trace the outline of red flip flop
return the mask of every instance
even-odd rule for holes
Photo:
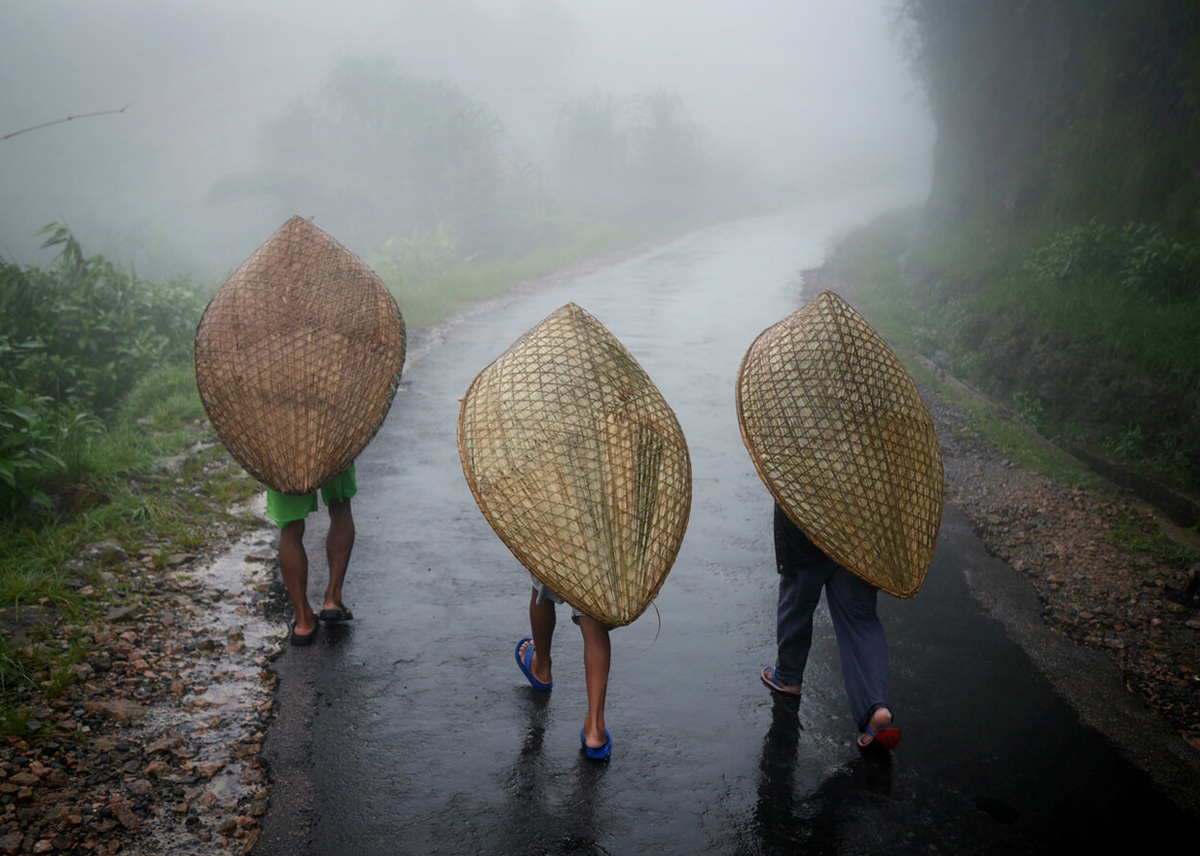
[[[869,725],[856,742],[860,749],[892,750],[900,742],[901,733],[899,729],[890,725],[873,732]],[[865,743],[863,741],[863,736],[871,736],[871,740]]]

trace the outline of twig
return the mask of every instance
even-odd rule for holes
[[[65,118],[56,120],[25,128],[0,136],[0,141],[6,140],[21,134],[58,124],[63,123],[77,119],[112,114],[122,113],[134,104],[132,102],[119,109],[93,112],[69,116]]]

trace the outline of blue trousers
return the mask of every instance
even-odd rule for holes
[[[892,707],[888,702],[888,653],[885,633],[876,611],[877,588],[846,570],[823,553],[793,523],[776,504],[774,525],[777,566],[780,574],[777,620],[778,658],[775,669],[776,680],[783,685],[801,684],[811,645],[814,613],[824,587],[839,649],[844,683],[852,713],[860,731],[868,725],[872,713],[880,706]]]

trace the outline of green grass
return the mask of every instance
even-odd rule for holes
[[[997,281],[984,281],[979,293],[979,312],[1011,313],[1033,319],[1040,329],[1092,344],[1100,354],[1121,357],[1146,374],[1175,379],[1179,383],[1200,384],[1200,297],[1163,304],[1154,303],[1121,288],[1116,282],[1099,277],[1082,277],[1050,286],[1026,275],[1014,274]]]
[[[1107,537],[1112,541],[1134,552],[1150,556],[1157,564],[1182,568],[1200,561],[1200,550],[1188,546],[1164,533],[1152,520],[1142,519],[1126,519]]]
[[[83,497],[76,507],[67,501],[53,513],[35,511],[0,520],[0,607],[36,604],[51,607],[71,626],[98,619],[116,595],[125,596],[132,590],[127,558],[150,546],[162,551],[155,563],[161,570],[170,554],[199,550],[210,542],[212,521],[223,521],[235,528],[254,524],[238,511],[236,506],[262,489],[230,459],[205,421],[190,364],[159,367],[140,381],[106,431],[92,438],[80,455],[85,491],[58,486],[57,497]],[[0,732],[20,733],[29,715],[26,704],[10,702],[13,687],[25,687],[27,700],[60,696],[74,679],[69,667],[87,657],[88,640],[77,631],[68,634],[66,651],[35,644],[18,649],[0,642],[0,685],[6,699],[0,707]],[[117,540],[124,555],[86,560],[88,544]],[[179,471],[163,470],[156,460],[184,455]],[[96,590],[99,596],[82,597],[78,590],[86,585]],[[209,446],[200,452],[189,452],[199,441]]]
[[[918,211],[906,210],[887,215],[856,231],[839,246],[830,262],[830,268],[848,280],[867,320],[888,343],[918,382],[933,387],[941,395],[967,412],[974,428],[984,436],[1006,457],[1023,467],[1070,485],[1103,485],[1103,481],[1060,450],[1041,441],[1029,431],[1037,425],[1022,424],[1004,418],[992,408],[976,399],[959,393],[923,368],[914,356],[920,349],[922,316],[905,281],[899,260],[911,245]]]
[[[903,210],[886,215],[849,235],[839,246],[830,262],[829,267],[852,284],[854,297],[864,308],[868,321],[898,354],[915,351],[918,318],[913,302],[908,296],[899,262],[900,257],[912,240],[916,210]]]

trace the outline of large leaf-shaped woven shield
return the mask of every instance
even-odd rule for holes
[[[398,386],[405,356],[406,331],[398,306],[379,278],[360,259],[310,222],[294,216],[249,258],[217,292],[201,318],[194,343],[195,372],[202,401],[216,432],[233,457],[258,481],[287,494],[312,493],[348,467],[381,427]]]
[[[690,460],[684,436],[675,415],[643,369],[612,334],[579,306],[569,302],[528,332],[475,378],[462,402],[457,441],[466,479],[485,517],[524,566],[569,603],[609,627],[631,623],[648,607],[664,582],[678,552],[688,520],[691,496]]]
[[[764,331],[745,354],[737,380],[737,407],[743,440],[763,481],[792,521],[827,555],[867,581],[897,597],[910,597],[919,590],[929,566],[940,525],[943,501],[943,472],[940,451],[932,419],[910,375],[871,326],[835,293],[826,290],[794,314]]]

